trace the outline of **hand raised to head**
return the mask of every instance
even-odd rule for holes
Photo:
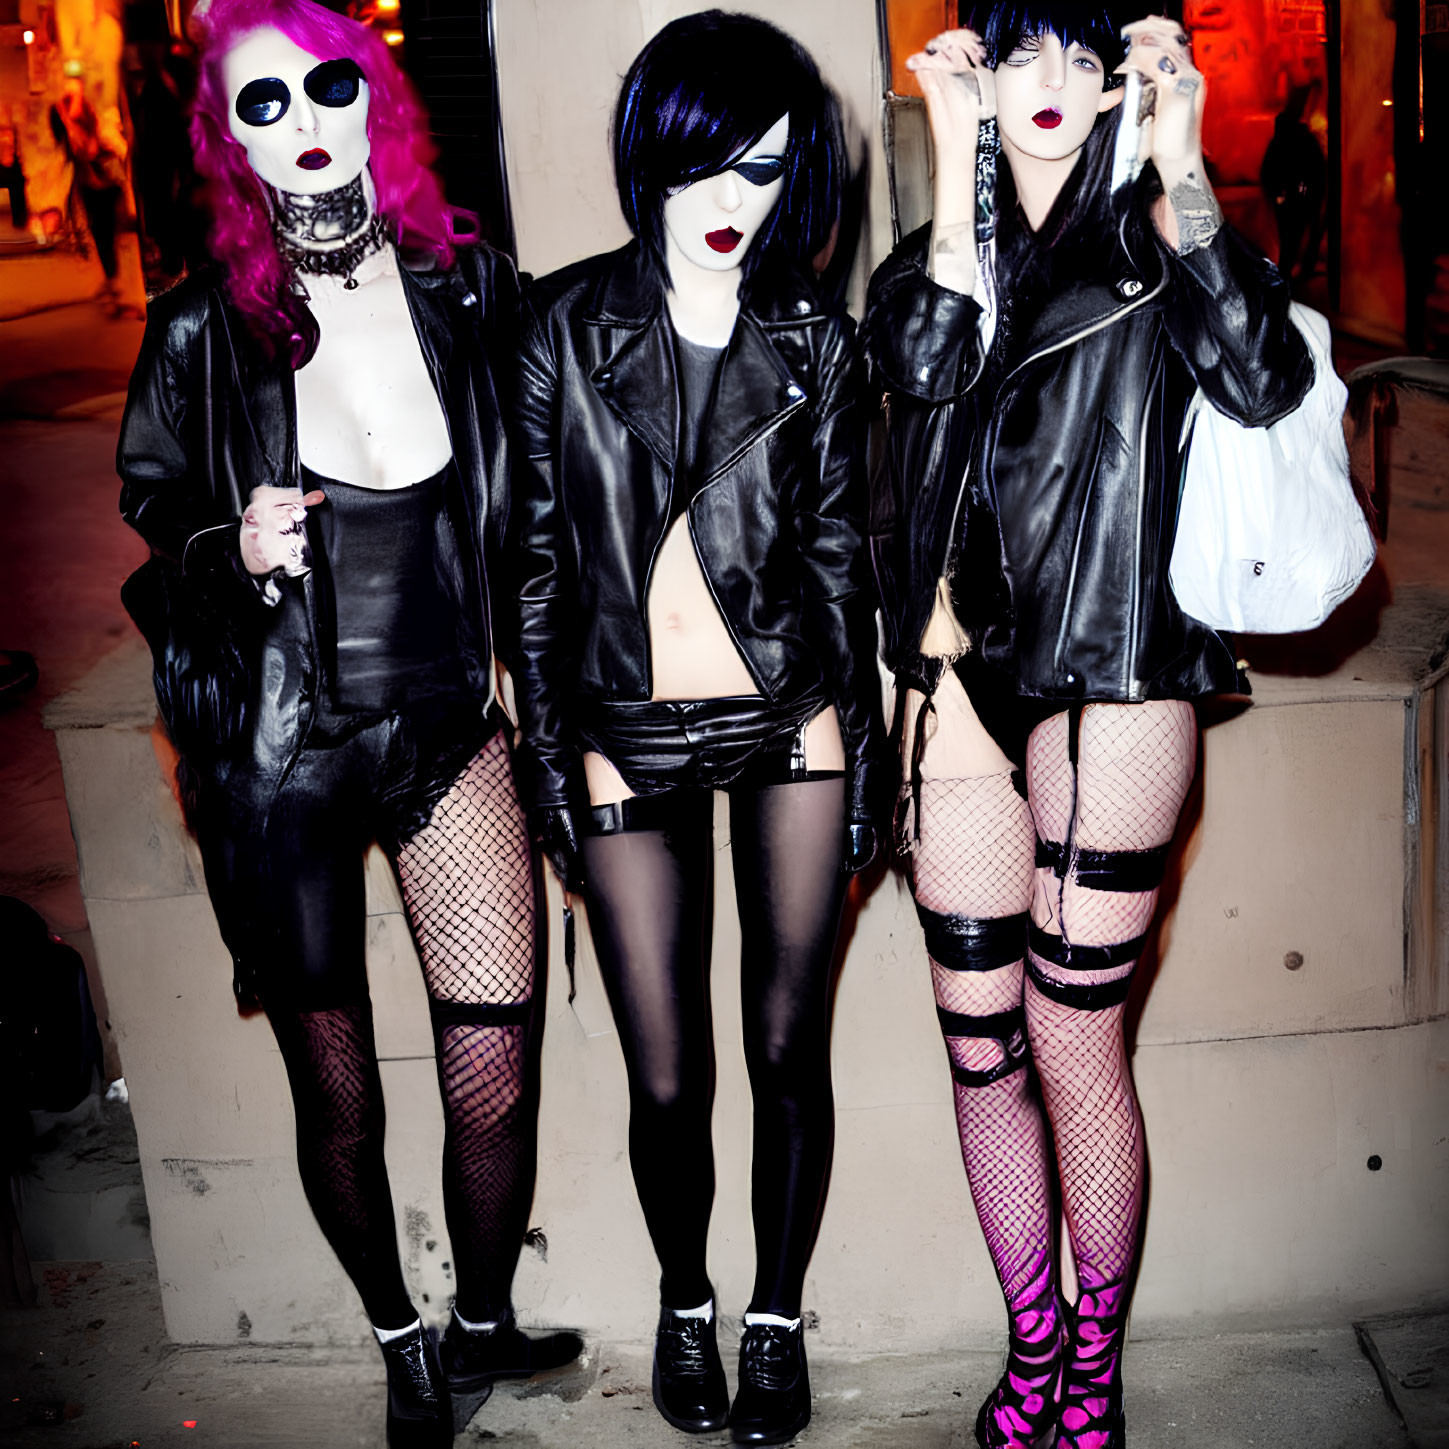
[[[1153,160],[1159,170],[1200,160],[1202,151],[1202,123],[1206,93],[1206,80],[1193,61],[1190,38],[1177,22],[1152,16],[1124,27],[1122,34],[1129,50],[1116,75],[1135,70],[1143,80],[1143,109],[1149,113],[1143,120],[1142,154]]]
[[[949,154],[962,150],[974,150],[980,122],[996,115],[995,78],[986,61],[986,46],[975,32],[963,28],[942,33],[928,42],[925,49],[907,58],[906,67],[916,78],[925,101],[928,119],[937,151]]]

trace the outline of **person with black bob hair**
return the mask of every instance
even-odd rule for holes
[[[821,299],[811,267],[833,238],[843,158],[835,105],[809,56],[781,30],[753,17],[710,11],[671,22],[645,47],[623,80],[613,136],[620,200],[637,240],[548,276],[532,288],[520,355],[521,466],[516,477],[522,670],[518,685],[536,828],[563,883],[581,881],[594,942],[624,1051],[631,1093],[630,1162],[662,1275],[652,1394],[663,1417],[686,1433],[730,1428],[737,1444],[783,1443],[809,1422],[811,1398],[800,1324],[803,1282],[825,1198],[834,1141],[829,1045],[832,958],[848,881],[875,854],[872,805],[882,762],[872,593],[860,539],[865,499],[851,323]],[[727,790],[741,936],[744,1045],[754,1099],[753,1208],[758,1270],[741,1340],[739,1389],[732,1407],[716,1343],[714,1293],[704,1259],[716,1177],[710,1137],[714,1066],[708,974],[714,789]]]
[[[788,100],[789,131],[782,157],[783,190],[738,266],[738,280],[746,286],[760,266],[772,258],[807,264],[827,246],[840,214],[845,150],[838,107],[808,54],[792,39],[767,22],[744,15],[708,10],[690,18],[690,26],[666,26],[642,49],[625,78],[614,116],[613,151],[617,190],[623,215],[660,279],[671,286],[666,253],[665,200],[682,186],[722,173],[778,121],[781,98]]]
[[[1048,0],[980,4],[972,29],[943,33],[907,62],[920,81],[936,151],[933,221],[900,244],[871,280],[863,335],[875,386],[888,402],[885,459],[873,533],[904,778],[898,822],[931,965],[968,1181],[1009,1310],[1008,1367],[975,1421],[981,1449],[1123,1449],[1121,1354],[1145,1211],[1145,1142],[1122,1031],[1129,987],[1154,916],[1170,844],[1196,768],[1196,698],[1242,688],[1231,642],[1181,611],[1168,585],[1189,406],[1198,388],[1212,407],[1246,427],[1268,426],[1300,405],[1314,374],[1278,271],[1227,227],[1206,177],[1200,138],[1205,86],[1179,24],[1154,17],[1122,27],[1115,6]],[[1060,1204],[1078,1289],[1069,1307],[1054,1234]]]

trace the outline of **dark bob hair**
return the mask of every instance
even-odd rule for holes
[[[663,206],[671,191],[725,170],[788,111],[790,127],[781,199],[742,262],[742,284],[772,252],[806,262],[827,246],[840,211],[844,150],[838,106],[807,52],[782,30],[756,17],[712,9],[683,17],[663,27],[640,52],[624,78],[614,115],[613,146],[617,188],[624,217],[666,283]]]
[[[1054,33],[1066,48],[1075,43],[1093,51],[1104,63],[1106,90],[1121,85],[1122,77],[1111,74],[1125,57],[1126,49],[1120,33],[1124,20],[1115,6],[1071,0],[999,0],[995,3],[978,3],[970,7],[971,25],[983,38],[990,66],[994,69],[1023,39]]]

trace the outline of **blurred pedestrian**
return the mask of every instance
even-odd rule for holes
[[[1273,208],[1279,239],[1278,269],[1292,283],[1304,282],[1314,273],[1323,231],[1323,207],[1326,185],[1326,162],[1317,140],[1303,118],[1309,91],[1298,87],[1275,120],[1274,133],[1265,152],[1260,173],[1261,185]]]
[[[52,132],[74,167],[74,188],[81,201],[85,216],[105,277],[105,310],[109,316],[118,315],[121,306],[117,283],[118,268],[116,246],[117,213],[126,177],[126,143],[115,127],[103,127],[79,77],[68,77],[60,99],[51,109],[50,120]]]
[[[20,157],[17,131],[13,124],[0,124],[0,187],[8,190],[12,226],[22,231],[27,229],[29,214],[26,192],[26,180]]]

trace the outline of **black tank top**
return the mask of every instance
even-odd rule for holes
[[[334,602],[335,648],[329,691],[333,708],[339,713],[382,715],[420,698],[464,692],[464,672],[459,656],[459,606],[440,568],[442,534],[449,529],[444,492],[453,466],[451,462],[437,474],[411,486],[386,490],[358,486],[323,477],[303,465],[304,488],[322,488],[327,502],[315,512]]]
[[[706,346],[689,341],[676,332],[675,336],[680,406],[678,447],[671,498],[669,523],[673,523],[687,506],[693,494],[696,468],[702,434],[708,425],[715,384],[725,349]]]

